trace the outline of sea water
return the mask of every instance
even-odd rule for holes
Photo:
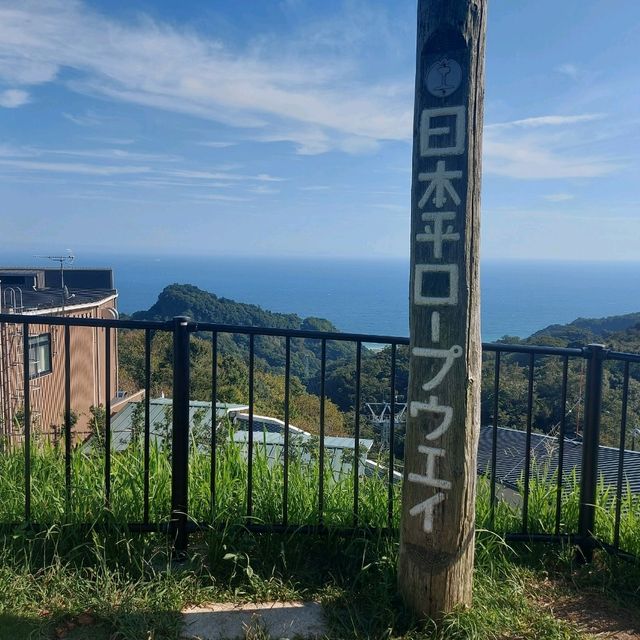
[[[343,331],[408,336],[408,260],[355,260],[252,257],[135,256],[105,255],[78,255],[74,267],[103,266],[112,267],[119,295],[119,310],[126,313],[149,309],[165,286],[172,283],[192,284],[219,296],[257,305],[272,311],[327,318]],[[481,323],[483,340],[490,341],[506,335],[524,337],[553,323],[565,324],[579,317],[601,317],[640,311],[640,263],[516,261],[486,261],[481,263]],[[10,264],[25,264],[35,262],[15,255]]]
[[[119,306],[124,313],[149,308],[165,285],[176,282],[193,284],[222,297],[255,304],[272,311],[296,313],[302,317],[317,316],[329,319],[342,331],[408,336],[408,262],[404,260],[350,260],[262,258],[170,258],[114,257],[111,261],[120,295]],[[570,322],[579,317],[601,317],[640,311],[640,263],[513,262],[483,262],[481,266],[481,323],[483,340],[490,341],[506,335],[524,337],[551,324]]]

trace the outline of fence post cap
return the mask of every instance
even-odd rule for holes
[[[583,353],[591,356],[592,357],[597,354],[600,357],[604,357],[604,354],[609,350],[605,344],[599,343],[590,343],[583,347]]]

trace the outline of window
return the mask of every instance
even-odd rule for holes
[[[30,378],[35,378],[52,372],[51,351],[51,333],[44,333],[39,335],[29,337],[29,364]]]

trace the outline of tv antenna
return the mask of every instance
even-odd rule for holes
[[[67,249],[67,255],[34,256],[38,258],[45,259],[60,263],[60,283],[62,302],[62,313],[64,313],[65,302],[67,298],[75,297],[68,294],[68,290],[65,286],[64,279],[64,269],[65,265],[71,265],[75,259],[73,252],[69,249]]]

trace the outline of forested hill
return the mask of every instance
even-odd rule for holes
[[[157,301],[148,311],[139,311],[133,314],[132,318],[138,320],[166,320],[176,316],[188,316],[196,321],[247,326],[328,331],[337,331],[336,327],[326,319],[310,317],[304,319],[297,315],[272,312],[252,304],[242,303],[229,299],[219,297],[190,284],[170,284],[160,293]]]
[[[583,346],[592,342],[602,342],[615,347],[621,342],[627,344],[628,350],[640,352],[640,341],[638,337],[640,322],[640,312],[628,314],[601,318],[579,318],[570,323],[563,325],[557,324],[551,325],[531,335],[526,341],[531,344],[536,344],[566,346]]]
[[[337,328],[328,320],[314,317],[302,318],[296,314],[287,314],[272,312],[255,305],[237,302],[233,300],[219,297],[192,285],[182,284],[173,284],[166,287],[160,294],[156,303],[147,311],[136,312],[131,317],[136,320],[167,320],[177,316],[188,316],[194,321],[265,328],[295,329],[337,332]],[[291,354],[291,372],[309,388],[316,388],[321,365],[321,340],[293,339]],[[257,336],[254,343],[256,364],[262,371],[279,373],[283,371],[285,364],[285,338],[270,336]],[[248,335],[221,333],[218,337],[219,354],[246,359],[248,355],[249,341]],[[328,341],[326,345],[327,363],[354,359],[355,344],[338,341]],[[206,338],[205,334],[195,337]]]

